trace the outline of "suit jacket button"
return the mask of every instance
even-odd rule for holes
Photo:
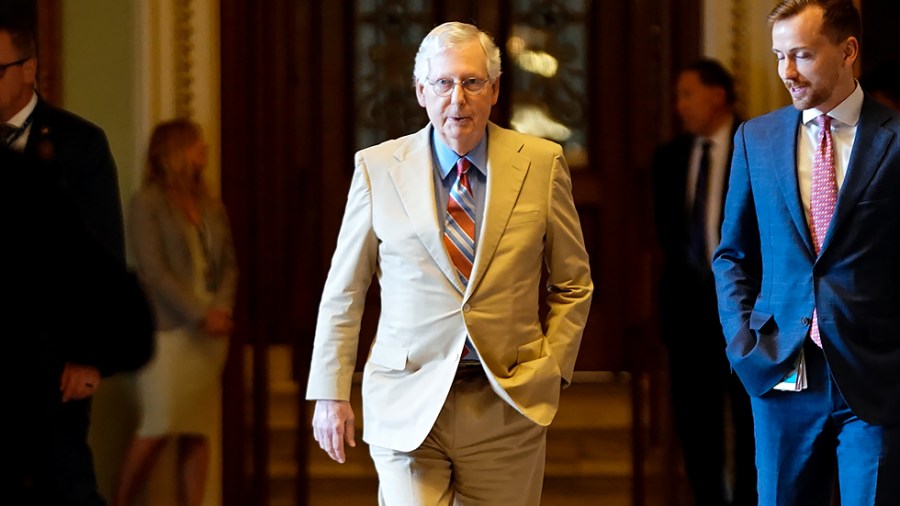
[[[465,312],[469,312],[471,308],[469,304],[467,302],[463,307],[463,311]]]
[[[802,319],[801,317],[801,323],[805,326],[809,326],[811,323],[811,319],[807,317],[803,317]]]

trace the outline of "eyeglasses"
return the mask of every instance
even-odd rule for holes
[[[23,64],[33,57],[27,57],[5,64],[0,64],[0,78],[3,78],[8,68]]]
[[[432,81],[425,79],[432,87],[436,95],[443,97],[451,96],[456,86],[460,85],[465,92],[470,95],[476,95],[481,93],[489,79],[480,79],[472,77],[460,81],[456,81],[448,78],[442,78]]]

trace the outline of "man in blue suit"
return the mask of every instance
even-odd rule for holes
[[[859,54],[860,20],[851,0],[784,0],[769,15],[779,74],[792,97],[793,105],[744,123],[737,131],[720,244],[713,265],[728,358],[752,397],[756,441],[759,505],[829,505],[836,469],[842,505],[900,505],[900,116],[863,93],[852,72]]]

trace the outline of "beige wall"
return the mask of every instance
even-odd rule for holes
[[[210,147],[210,166],[207,174],[211,189],[219,190],[219,112],[218,1],[212,0],[62,0],[63,106],[97,124],[106,131],[118,167],[120,188],[125,209],[140,180],[147,140],[153,124],[174,117],[177,111],[192,110],[192,117],[203,125]],[[90,442],[94,451],[99,484],[104,496],[110,497],[118,470],[136,425],[138,416],[133,376],[118,375],[104,380],[95,398]],[[168,450],[150,480],[151,493],[140,502],[149,505],[174,505],[174,451]],[[214,438],[213,463],[205,505],[221,504],[221,447],[218,435]],[[179,80],[175,73],[176,64],[190,63]]]
[[[771,51],[771,33],[767,23],[767,16],[778,0],[704,0],[703,17],[703,51],[705,55],[719,60],[734,74],[739,98],[739,110],[747,118],[760,115],[790,103],[789,97],[777,74],[776,60]]]

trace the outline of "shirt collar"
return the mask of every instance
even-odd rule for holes
[[[858,82],[855,82],[855,89],[848,97],[832,110],[826,114],[841,123],[852,127],[858,124],[864,98],[864,94]],[[803,124],[806,124],[824,113],[816,108],[803,110],[802,117]]]
[[[432,145],[438,164],[438,168],[442,181],[455,168],[456,164],[460,158],[464,157],[468,159],[473,166],[486,177],[487,171],[487,135],[485,135],[476,147],[467,153],[461,156],[455,152],[444,143],[437,134],[436,130],[432,127]]]
[[[722,125],[709,137],[697,136],[695,140],[695,145],[699,147],[706,141],[710,142],[712,147],[728,145],[732,136],[732,132],[734,119],[733,117]]]
[[[38,99],[37,94],[34,92],[32,97],[28,104],[11,118],[7,123],[12,125],[16,127],[21,127],[32,113],[37,105]]]

